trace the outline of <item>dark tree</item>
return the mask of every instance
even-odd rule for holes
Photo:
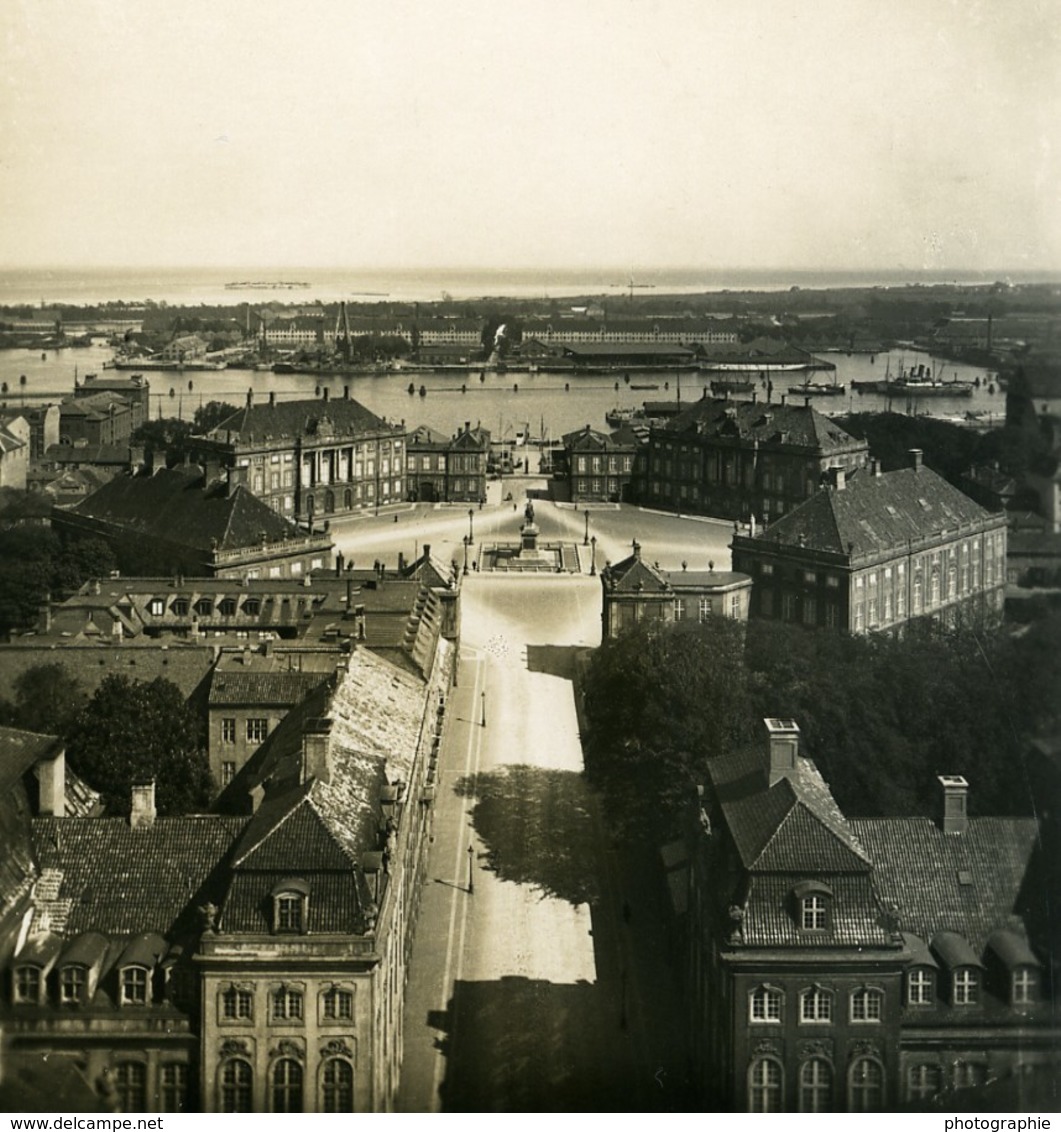
[[[86,704],[87,698],[79,682],[62,663],[55,662],[32,666],[20,674],[14,682],[15,700],[13,718],[14,725],[34,732],[66,736],[74,719]]]
[[[160,678],[149,683],[109,674],[74,721],[68,736],[67,753],[72,766],[90,785],[99,790],[110,813],[128,814],[131,785],[154,778],[156,785],[156,803],[160,815],[187,813],[203,807],[210,800],[211,780],[200,725],[175,684]]]
[[[237,407],[227,402],[212,401],[196,409],[194,415],[194,434],[202,434],[208,432],[229,417],[238,412]]]

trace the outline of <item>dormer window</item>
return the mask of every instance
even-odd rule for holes
[[[976,1004],[979,999],[979,973],[975,968],[965,967],[957,970],[953,973],[952,990],[952,1000],[954,1005],[963,1006]]]
[[[796,903],[797,921],[801,930],[811,932],[823,932],[829,929],[832,897],[832,892],[827,886],[819,882],[807,881],[796,885],[793,893]]]
[[[34,965],[24,965],[15,969],[14,976],[13,991],[14,1003],[38,1004],[40,1000],[41,986],[41,969]]]
[[[309,889],[305,882],[300,880],[290,880],[284,882],[273,891],[273,930],[277,933],[302,933],[307,930]]]
[[[923,1006],[932,1004],[935,997],[934,973],[931,968],[923,967],[915,967],[908,972],[906,984],[907,994],[907,1006]]]
[[[148,970],[140,966],[127,966],[120,971],[120,1000],[122,1005],[146,1005],[148,1001]]]
[[[199,616],[210,616],[213,612],[213,600],[209,598],[204,597],[195,602],[194,609]]]
[[[1011,987],[1011,1001],[1013,1005],[1027,1005],[1037,1001],[1038,993],[1038,972],[1032,967],[1022,967],[1012,972]]]
[[[151,616],[159,617],[164,615],[165,609],[165,601],[161,598],[152,598],[149,604],[149,612]]]
[[[218,605],[218,611],[220,615],[227,617],[235,615],[237,610],[237,604],[235,598],[227,597],[221,600]]]
[[[78,964],[62,967],[59,974],[59,996],[61,1005],[80,1005],[83,1001],[86,982],[86,969]]]
[[[173,615],[177,617],[183,617],[188,615],[190,606],[187,598],[175,598],[172,602],[170,608]]]

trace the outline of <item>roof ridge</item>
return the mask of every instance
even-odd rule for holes
[[[312,781],[300,784],[297,790],[301,792],[300,796],[296,795],[288,810],[277,819],[266,825],[260,837],[233,859],[233,868],[239,867],[248,857],[265,843],[301,806],[309,795],[309,789],[312,784]]]

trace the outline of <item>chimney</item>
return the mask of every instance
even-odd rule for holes
[[[309,721],[302,737],[302,783],[314,778],[327,783],[331,781],[331,755],[330,751],[332,720],[327,718],[318,718]]]
[[[249,797],[252,814],[257,812],[264,798],[265,790],[263,784],[259,783],[250,788]]]
[[[131,800],[130,827],[134,829],[143,828],[150,828],[154,824],[156,817],[155,792],[155,783],[153,779],[143,784],[133,784],[131,790]]]
[[[633,542],[633,551],[635,560],[641,561],[641,546],[635,539]]]
[[[943,806],[941,821],[942,832],[947,835],[960,835],[967,830],[967,810],[968,782],[961,775],[939,775],[938,780],[941,785]]]
[[[767,733],[769,759],[768,768],[768,785],[772,786],[783,778],[787,778],[796,771],[799,752],[800,730],[795,720],[788,719],[766,718],[764,722]]]
[[[464,425],[464,429],[465,433],[471,432],[470,431],[470,421],[466,421]]]
[[[61,745],[53,756],[44,758],[38,761],[36,768],[38,783],[38,808],[40,816],[65,817],[65,752]]]
[[[882,474],[882,465],[880,460],[875,458],[871,458],[870,465],[871,475],[875,478],[880,478]]]
[[[915,448],[909,450],[908,454],[910,465],[915,472],[919,472],[922,466],[923,450]]]

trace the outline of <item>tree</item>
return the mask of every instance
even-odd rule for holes
[[[202,728],[175,684],[160,678],[147,682],[109,674],[72,724],[67,740],[67,755],[74,770],[99,791],[110,813],[129,813],[131,785],[153,779],[156,783],[156,804],[160,815],[184,814],[202,807],[210,800],[211,778],[203,744]]]
[[[194,415],[194,433],[200,435],[208,432],[238,411],[237,407],[227,402],[212,401],[196,409]]]
[[[14,682],[15,700],[13,714],[13,722],[15,726],[39,733],[56,734],[65,737],[74,719],[86,704],[87,698],[79,682],[62,663],[53,662],[31,666],[21,673]]]

